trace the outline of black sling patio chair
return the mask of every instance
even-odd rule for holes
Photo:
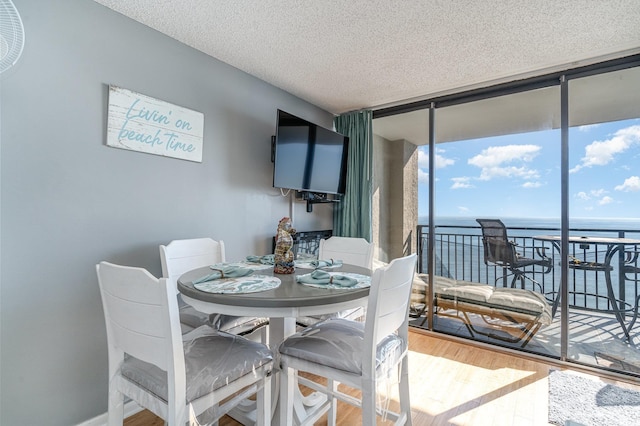
[[[489,266],[491,265],[501,267],[505,273],[501,276],[496,278],[496,282],[500,279],[506,279],[507,276],[512,275],[511,287],[514,288],[517,281],[520,281],[521,288],[525,289],[525,279],[530,281],[539,288],[540,292],[543,292],[541,285],[534,279],[526,275],[535,272],[534,267],[540,267],[545,268],[538,273],[547,273],[551,271],[553,267],[552,261],[545,253],[545,247],[535,247],[535,251],[539,258],[530,258],[517,251],[518,245],[514,241],[510,241],[507,234],[507,229],[501,220],[495,219],[476,219],[482,228],[484,255],[484,263]]]

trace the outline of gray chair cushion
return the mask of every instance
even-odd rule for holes
[[[354,320],[364,316],[365,315],[365,311],[364,307],[356,307],[358,308],[349,309],[333,313],[320,315],[316,316],[307,316],[297,317],[296,320],[297,324],[307,327],[324,320],[332,318],[345,318]]]
[[[204,325],[212,326],[215,329],[239,335],[247,334],[268,323],[268,318],[245,317],[217,314],[207,314],[197,310],[182,300],[181,295],[178,295],[179,315],[182,329],[184,333]]]
[[[197,333],[201,335],[184,343],[186,376],[186,394],[187,402],[192,401],[217,389],[247,374],[251,374],[253,370],[273,360],[273,353],[264,345],[238,336],[216,331],[204,325]],[[168,393],[167,376],[166,372],[154,365],[145,362],[131,356],[127,356],[121,367],[121,375],[167,402]]]
[[[269,322],[268,318],[250,317],[242,317],[219,314],[213,314],[211,317],[211,324],[214,329],[220,330],[229,333],[239,335],[245,335],[259,328],[268,324]]]
[[[281,354],[357,374],[361,374],[362,366],[364,335],[364,323],[348,320],[335,318],[320,322],[302,331],[291,336],[281,343],[279,350]],[[393,334],[384,338],[377,347],[376,360],[376,369],[380,374],[385,366],[395,365],[407,347],[405,342],[397,335]]]

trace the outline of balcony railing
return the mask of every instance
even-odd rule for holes
[[[485,263],[482,242],[482,235],[480,226],[439,225],[435,229],[434,253],[435,257],[435,274],[455,279],[499,286],[508,286],[511,280],[507,278],[507,271],[501,267]],[[558,294],[560,283],[560,254],[549,243],[533,239],[537,234],[560,235],[560,229],[551,227],[508,227],[509,239],[518,244],[520,253],[527,257],[536,257],[538,248],[546,247],[545,254],[552,259],[554,267],[550,273],[544,274],[542,268],[534,269],[528,276],[539,283],[540,287],[532,288],[528,280],[524,287],[539,291],[551,298]],[[605,311],[613,309],[608,298],[605,278],[603,274],[588,270],[570,269],[568,281],[569,291],[569,305],[573,307]],[[636,281],[626,279],[622,272],[625,260],[624,251],[640,250],[640,246],[627,246],[622,247],[612,260],[611,280],[616,294],[616,299],[623,302],[628,307],[634,307],[640,290],[640,286],[637,282],[640,276],[635,276]],[[600,263],[604,261],[606,249],[604,245],[569,243],[569,257],[584,262]],[[640,238],[640,230],[612,229],[570,228],[569,234],[595,237]],[[419,225],[417,229],[418,237],[419,273],[427,273],[427,255],[428,225]],[[626,315],[633,314],[632,310],[627,310]]]

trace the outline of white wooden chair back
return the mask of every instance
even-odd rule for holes
[[[169,399],[175,404],[168,404],[167,410],[169,419],[184,419],[186,410],[185,379],[185,367],[181,332],[179,322],[177,301],[174,290],[164,278],[159,280],[142,268],[126,267],[101,261],[96,267],[103,305],[108,341],[109,365],[109,383],[113,383],[119,379],[119,370],[126,353],[138,359],[154,365],[167,372]]]
[[[103,304],[107,332],[109,359],[109,389],[108,426],[122,425],[124,395],[163,418],[168,425],[200,424],[195,418],[213,407],[213,422],[251,395],[256,394],[256,424],[267,425],[270,418],[270,376],[273,362],[271,351],[264,345],[240,337],[223,334],[205,334],[187,343],[193,349],[186,354],[179,323],[178,302],[173,289],[166,278],[157,279],[144,269],[117,265],[101,261],[96,267]],[[166,389],[161,376],[145,365],[140,369],[138,360],[153,365],[166,372]],[[124,363],[131,370],[133,361],[136,365],[134,377],[123,378]],[[186,361],[194,370],[188,380],[193,394],[188,398]],[[227,362],[221,362],[225,354],[230,354]],[[134,357],[125,359],[125,353]]]
[[[372,277],[365,324],[364,349],[363,353],[367,355],[363,361],[363,372],[375,372],[375,358],[377,345],[387,336],[397,331],[399,336],[408,342],[408,317],[411,290],[416,266],[417,254],[412,254],[405,257],[394,259],[390,264],[375,271]]]
[[[327,239],[320,240],[318,255],[318,259],[323,260],[333,259],[340,260],[345,264],[350,264],[371,269],[373,261],[373,244],[368,242],[364,238],[341,237],[333,236]]]
[[[217,241],[210,238],[198,238],[194,239],[189,239],[173,240],[167,245],[160,245],[160,252],[163,277],[167,278],[174,287],[177,294],[177,281],[179,277],[187,271],[217,263],[221,263],[226,261],[225,248],[223,240]]]
[[[320,322],[286,339],[279,347],[282,379],[280,390],[280,414],[285,424],[292,424],[295,404],[293,400],[294,378],[301,384],[326,394],[328,399],[317,411],[312,421],[327,411],[327,425],[336,425],[337,399],[362,408],[362,425],[375,426],[377,413],[396,421],[396,425],[411,424],[411,414],[408,372],[408,319],[410,297],[417,257],[416,253],[402,258],[394,259],[389,265],[381,267],[373,273],[368,302],[366,318],[363,328],[352,321],[341,319],[331,319]],[[382,406],[376,408],[381,399],[390,397],[378,394],[377,385],[393,378],[390,374],[397,368],[398,380],[400,410],[396,412]],[[338,389],[338,383],[361,390],[361,398],[355,398]],[[295,370],[308,372],[327,379],[326,385],[296,374]]]

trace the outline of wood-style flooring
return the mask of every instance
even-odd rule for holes
[[[413,425],[435,426],[442,425],[464,426],[503,425],[533,426],[548,425],[548,373],[551,368],[560,368],[545,363],[453,341],[444,337],[423,334],[419,331],[411,331],[410,336],[410,350],[409,359],[412,419]],[[359,409],[340,402],[338,408],[338,425],[360,424],[361,420]],[[163,426],[163,421],[147,411],[143,411],[125,420],[124,426]],[[640,386],[592,377],[596,380],[600,380],[639,390]],[[225,416],[220,422],[220,426],[240,424]],[[379,419],[378,425],[392,424]],[[326,424],[326,416],[316,424]],[[397,400],[395,389],[391,396]],[[392,400],[391,407],[397,403]]]

